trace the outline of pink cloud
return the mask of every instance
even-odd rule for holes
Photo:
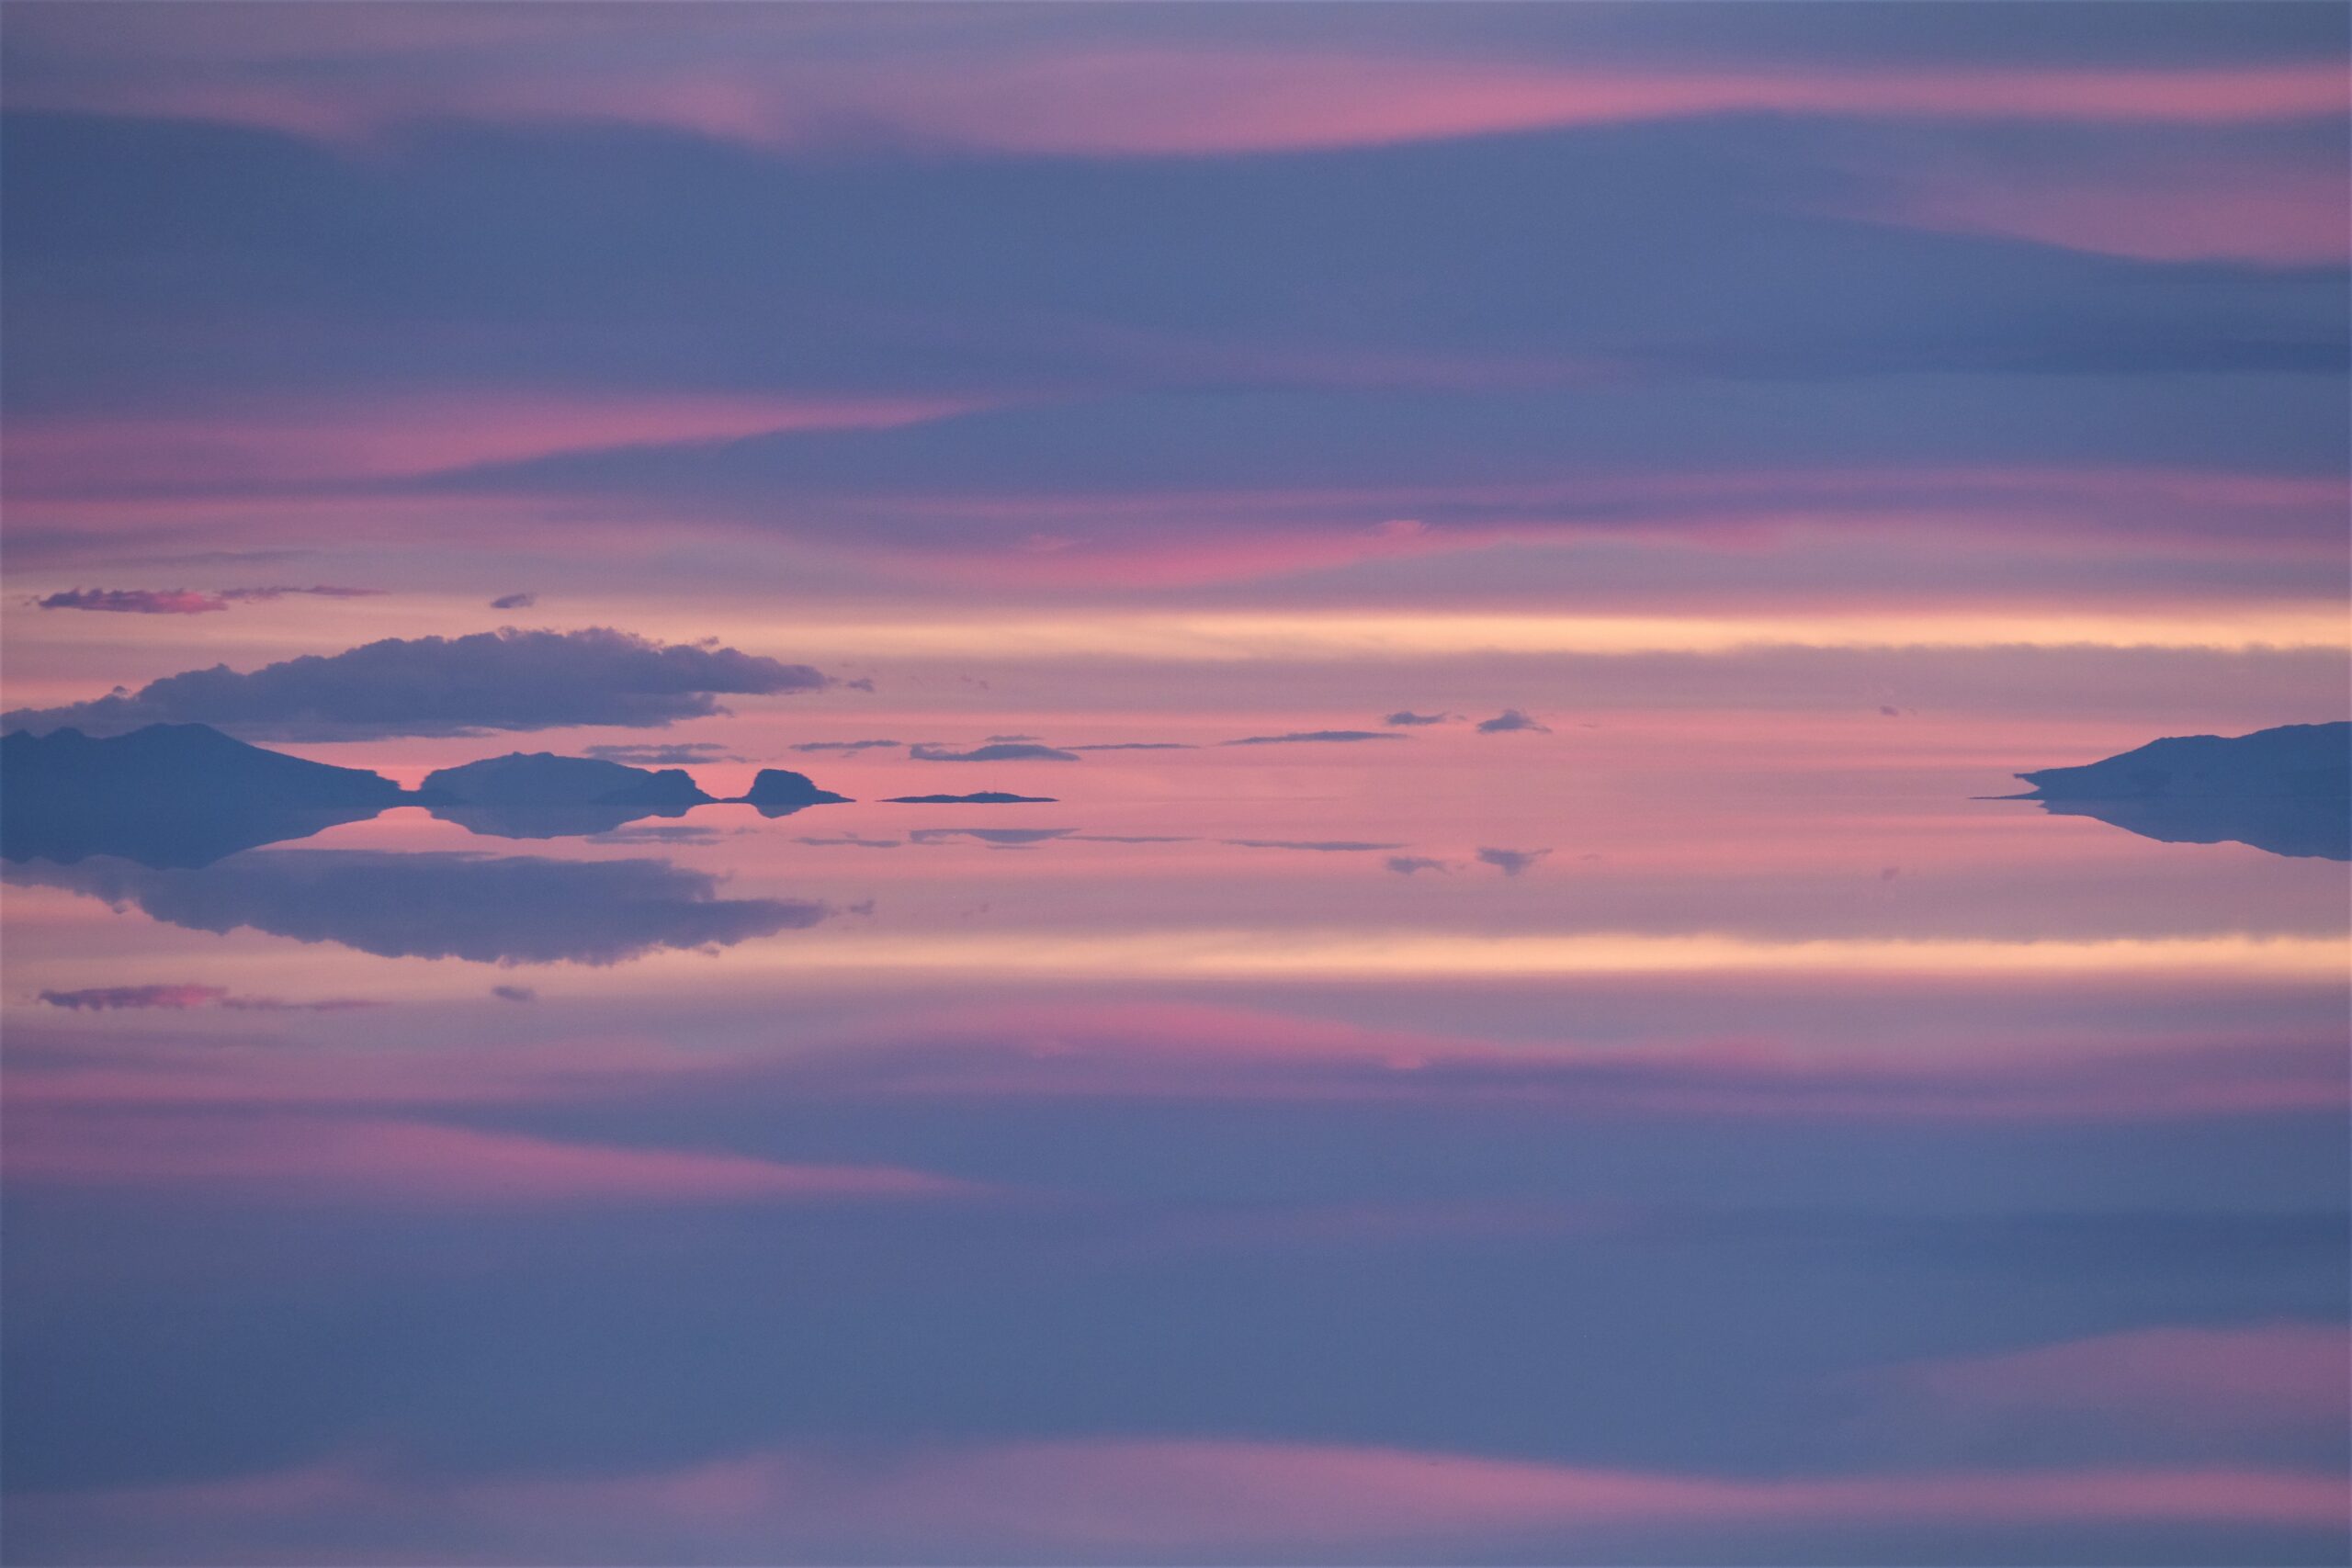
[[[236,1118],[43,1113],[13,1122],[0,1165],[13,1181],[78,1186],[169,1188],[232,1193],[271,1202],[350,1202],[467,1207],[614,1202],[716,1203],[945,1197],[974,1190],[953,1180],[902,1168],[786,1163],[729,1153],[562,1143],[526,1134],[409,1121],[283,1116]]]
[[[2225,554],[2239,560],[2333,559],[2340,551],[2345,484],[2323,476],[2164,467],[1943,466],[1630,472],[1361,487],[1319,483],[1154,491],[957,489],[880,482],[857,491],[786,489],[763,500],[559,488],[473,492],[452,472],[429,494],[378,495],[366,465],[334,442],[240,456],[241,469],[220,468],[208,447],[182,472],[168,451],[143,446],[130,427],[81,426],[88,449],[70,466],[12,461],[8,480],[19,520],[12,560],[90,561],[126,544],[200,538],[207,546],[311,544],[322,530],[476,545],[485,537],[610,557],[639,554],[649,535],[770,541],[780,535],[849,556],[894,579],[1075,588],[1148,587],[1245,581],[1351,563],[1455,555],[1504,544],[1601,540],[1737,551],[1854,537],[1936,550],[1995,546],[2040,557],[2098,551],[2127,539],[2135,554],[2188,561]],[[457,449],[418,449],[412,457],[437,461]],[[2024,567],[2006,573],[2030,586],[2041,574]],[[1925,597],[1916,583],[1883,591]]]
[[[605,58],[527,46],[403,73],[401,61],[318,76],[219,52],[95,72],[18,87],[20,107],[199,118],[360,143],[406,123],[449,118],[524,123],[615,121],[667,128],[769,148],[820,146],[859,134],[1017,152],[1104,154],[1204,154],[1373,145],[1566,126],[1762,112],[1846,118],[2109,123],[2244,124],[2342,114],[2346,76],[2341,62],[2174,67],[1883,65],[1870,70],[1757,63],[1693,69],[1655,64],[1177,43],[1157,46],[998,39],[978,53],[898,46],[833,53],[808,49],[789,30],[750,27],[713,36],[702,58],[664,64],[623,51]]]
[[[1980,1357],[1917,1363],[1878,1374],[1880,1382],[1951,1407],[1980,1412],[2087,1412],[2191,1431],[2307,1425],[2340,1428],[2352,1410],[2352,1332],[2341,1324],[2278,1323],[2233,1327],[2164,1327],[2143,1329]]]
[[[1566,1115],[1791,1117],[1945,1121],[2132,1120],[2339,1110],[2352,1100],[2352,1072],[2334,1040],[2223,1040],[2033,1042],[2024,1048],[1989,1054],[1974,1043],[1949,1049],[1848,1050],[1766,1035],[1645,1041],[1628,1050],[1567,1041],[1544,1046],[1394,1031],[1214,1008],[1129,1004],[1095,1013],[1080,1008],[960,1017],[802,1057],[792,1073],[800,1093],[897,1097],[1171,1099],[1543,1105]]]
[[[2288,266],[2343,265],[2352,258],[2352,208],[2344,170],[2176,157],[2158,166],[2086,170],[1971,169],[1914,171],[1900,194],[1857,215],[1925,230],[2020,238],[2089,252],[2166,262],[2222,261]]]
[[[856,396],[454,389],[402,393],[368,394],[205,408],[202,412],[113,416],[51,415],[14,418],[9,432],[7,493],[20,499],[107,493],[133,496],[159,491],[267,489],[325,483],[355,484],[613,446],[720,441],[783,431],[887,428],[969,409],[971,400],[910,395]]]
[[[1270,1441],[1140,1438],[915,1449],[845,1457],[802,1450],[761,1450],[680,1470],[579,1479],[519,1476],[431,1483],[354,1459],[211,1483],[17,1498],[47,1518],[82,1517],[161,1531],[227,1523],[254,1529],[331,1518],[380,1532],[457,1526],[517,1552],[560,1558],[621,1539],[662,1542],[673,1551],[757,1551],[762,1561],[825,1559],[847,1544],[915,1559],[948,1547],[1010,1557],[1040,1551],[1104,1554],[1330,1552],[1582,1534],[1604,1540],[1659,1534],[1682,1541],[1878,1528],[2230,1525],[2332,1532],[2345,1522],[2343,1478],[2328,1473],[2233,1468],[1972,1471],[1753,1479],[1614,1470],[1430,1451]]]

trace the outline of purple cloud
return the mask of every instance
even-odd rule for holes
[[[187,1010],[209,1007],[248,1011],[342,1011],[384,1005],[377,1000],[337,998],[302,1003],[272,997],[237,995],[221,987],[189,984],[153,984],[141,986],[94,987],[66,991],[44,990],[37,998],[42,1004],[70,1010]]]
[[[1549,728],[1520,710],[1511,708],[1494,717],[1480,722],[1476,726],[1477,732],[1486,734],[1521,732],[1552,733]]]
[[[1531,851],[1518,851],[1497,848],[1482,848],[1477,851],[1477,858],[1481,863],[1497,867],[1507,875],[1515,877],[1553,852],[1548,848]]]
[[[993,742],[961,751],[933,744],[920,743],[909,747],[910,759],[928,761],[977,762],[1023,761],[1077,761],[1080,760],[1072,752],[1033,742]]]
[[[29,601],[37,607],[123,614],[157,615],[193,615],[225,611],[234,603],[271,602],[292,594],[343,599],[377,596],[384,591],[335,585],[279,586],[235,587],[215,591],[123,589],[76,589],[59,592]]]
[[[76,589],[53,593],[29,601],[41,609],[66,609],[108,613],[152,615],[192,615],[222,611],[229,607],[220,595],[188,590],[87,590]]]
[[[70,725],[96,733],[117,733],[153,723],[205,723],[252,739],[328,740],[401,736],[458,736],[592,725],[653,728],[723,713],[716,694],[773,694],[818,689],[828,683],[820,671],[722,647],[667,644],[608,627],[560,632],[506,629],[456,637],[388,638],[328,656],[305,656],[243,673],[220,666],[161,678],[136,691],[47,710],[19,710],[0,717],[6,726],[42,731]]]
[[[1243,738],[1221,742],[1227,746],[1266,745],[1308,742],[1345,743],[1365,741],[1402,740],[1405,737],[1374,731],[1342,730],[1316,730]]]

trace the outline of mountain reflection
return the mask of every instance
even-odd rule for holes
[[[2088,817],[2155,841],[2195,844],[2240,843],[2275,855],[2352,861],[2352,824],[2340,799],[2280,797],[2156,797],[2132,799],[2047,799],[2038,802],[2051,815]]]

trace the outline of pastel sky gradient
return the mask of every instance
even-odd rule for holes
[[[718,797],[786,767],[854,800],[782,815],[737,803],[547,832],[412,806],[209,859],[7,854],[0,1087],[0,1562],[2346,1563],[2350,1335],[2345,866],[2234,842],[2171,843],[2009,801],[2018,771],[2352,712],[2352,18],[2305,1],[1274,5],[12,3],[0,18],[0,705],[9,729],[187,723],[398,781],[514,750],[685,769]],[[1051,804],[909,806],[892,798],[979,790]]]

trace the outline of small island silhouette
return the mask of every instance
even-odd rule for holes
[[[2052,815],[2087,816],[2150,839],[2175,843],[2238,842],[2281,856],[2352,860],[2352,722],[2281,726],[2230,739],[2210,735],[2167,738],[2096,762],[2022,773],[2016,775],[2034,788],[2011,799],[2033,800]]]
[[[813,805],[848,803],[851,798],[819,787],[806,774],[784,769],[762,769],[747,792],[737,803],[752,805],[764,818],[787,815]]]
[[[478,834],[515,839],[537,839],[600,833],[644,817],[677,818],[694,807],[714,801],[684,770],[648,771],[607,761],[540,753],[512,753],[436,771],[424,778],[419,795],[435,817],[456,823]]]
[[[681,769],[644,770],[602,760],[516,752],[435,771],[413,792],[371,771],[319,763],[245,743],[206,725],[152,725],[119,736],[95,738],[70,728],[41,735],[17,729],[0,739],[0,857],[70,864],[92,855],[117,857],[156,868],[196,868],[257,846],[301,838],[400,806],[416,806],[477,834],[522,840],[591,835],[647,817],[676,818],[701,805],[720,803]],[[769,818],[845,799],[796,772],[763,769],[741,802]]]

